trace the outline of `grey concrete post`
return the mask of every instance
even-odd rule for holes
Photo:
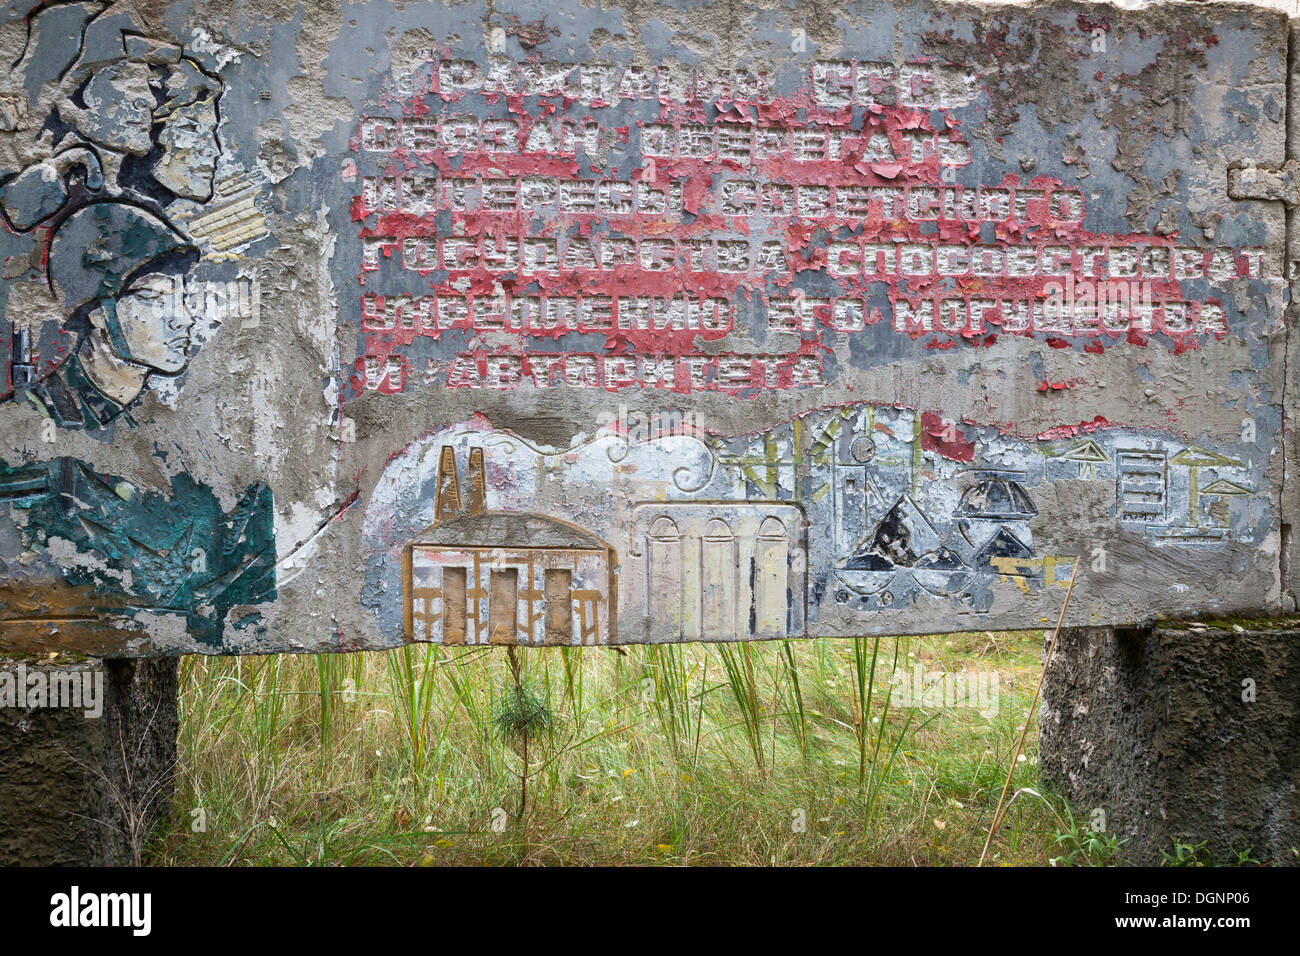
[[[0,865],[125,865],[139,862],[151,833],[170,813],[177,751],[178,709],[178,658],[51,663],[11,660],[0,661],[0,687],[24,683],[16,706],[0,706]],[[52,706],[54,694],[45,697],[47,706],[25,707],[35,689],[60,687],[90,688],[90,709],[84,697],[77,706]]]
[[[1241,624],[1194,625],[1146,630],[1085,628],[1063,629],[1044,680],[1041,715],[1040,760],[1043,781],[1064,793],[1089,819],[1101,809],[1107,830],[1124,839],[1123,858],[1131,863],[1158,864],[1177,840],[1190,844],[1205,843],[1214,863],[1230,862],[1247,849],[1260,862],[1300,864],[1300,622],[1252,622],[1258,629],[1248,629]]]

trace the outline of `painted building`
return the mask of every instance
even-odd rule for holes
[[[483,449],[471,449],[467,500],[462,505],[454,450],[446,445],[440,453],[437,520],[408,546],[404,559],[405,635],[410,640],[449,644],[502,644],[561,645],[609,643],[617,628],[617,554],[609,545],[578,526],[553,517],[528,513],[487,511],[484,506]]]
[[[631,571],[644,589],[643,638],[652,642],[744,639],[754,637],[782,637],[799,631],[804,625],[806,584],[805,518],[801,507],[790,503],[755,501],[681,502],[641,502],[634,506],[637,546]]]

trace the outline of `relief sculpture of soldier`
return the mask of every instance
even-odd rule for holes
[[[13,238],[27,240],[27,261],[42,291],[39,298],[12,282],[5,312],[11,335],[9,388],[0,403],[33,404],[59,429],[78,429],[110,441],[115,427],[134,425],[132,415],[155,378],[181,374],[189,362],[195,318],[187,301],[186,280],[202,256],[200,248],[168,218],[167,207],[178,200],[210,201],[221,150],[217,132],[222,82],[174,43],[145,36],[108,3],[54,3],[31,15],[26,48],[13,69],[38,96],[41,109],[10,154],[33,157],[19,169],[0,170],[0,216]],[[79,601],[105,597],[115,608],[153,608],[186,614],[190,636],[207,644],[218,640],[226,609],[274,598],[274,528],[271,491],[261,483],[250,487],[230,514],[223,512],[214,493],[180,475],[168,495],[136,491],[132,481],[101,476],[80,460],[62,458],[30,465],[0,465],[0,542],[11,525],[27,549],[40,551],[48,535],[63,538],[108,564],[108,578],[74,579],[43,560],[29,567],[0,554],[0,613],[44,577],[62,577]],[[71,49],[76,58],[62,62],[50,52]]]
[[[39,86],[48,109],[39,124],[34,123],[35,148],[45,155],[40,163],[11,177],[5,188],[4,212],[11,225],[27,230],[38,220],[10,207],[10,196],[48,191],[53,197],[63,173],[73,162],[85,162],[87,153],[99,166],[92,189],[101,189],[109,195],[144,200],[161,210],[180,197],[202,203],[210,199],[221,149],[217,133],[222,80],[174,43],[150,37],[122,25],[107,3],[49,4],[31,20],[25,53],[11,68],[26,79],[28,88]],[[48,53],[41,41],[46,32],[54,33],[57,46],[81,51],[71,63],[48,62]],[[77,13],[84,21],[43,29],[45,22]],[[81,34],[69,43],[69,29]]]
[[[140,398],[153,374],[173,375],[185,368],[193,317],[186,303],[184,277],[199,257],[198,250],[170,225],[140,207],[112,201],[87,204],[61,222],[48,247],[48,277],[63,317],[55,335],[43,335],[48,350],[58,349],[65,339],[74,343],[68,353],[39,364],[31,358],[13,363],[15,392],[38,404],[61,427],[100,429],[122,416]]]
[[[110,16],[98,37],[94,30],[110,7],[104,4],[64,4],[48,7],[32,20],[26,51],[14,69],[53,74],[40,85],[53,100],[36,139],[51,155],[0,182],[0,211],[11,230],[46,237],[33,256],[44,263],[54,313],[35,330],[12,321],[11,398],[36,400],[60,427],[100,428],[117,419],[142,396],[152,375],[176,375],[187,365],[193,317],[185,303],[184,279],[199,257],[198,249],[166,219],[166,207],[179,198],[202,202],[211,198],[220,148],[217,132],[221,80],[184,54],[182,47],[120,28]],[[47,20],[81,14],[79,58],[54,74],[43,58]],[[117,58],[106,60],[105,45]]]

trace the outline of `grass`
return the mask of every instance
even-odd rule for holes
[[[1041,633],[987,633],[928,637],[608,648],[518,649],[516,673],[504,649],[415,646],[384,653],[307,657],[185,658],[181,673],[181,762],[173,824],[152,845],[152,862],[170,865],[498,864],[975,864],[1041,667]],[[1013,802],[991,851],[993,864],[1108,862],[1114,848],[1087,837],[1065,805],[1039,788],[1032,733],[1028,752],[1015,769]],[[896,698],[891,676],[920,664],[923,671],[996,673],[1000,690],[996,715]]]

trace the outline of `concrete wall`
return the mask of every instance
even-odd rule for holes
[[[513,586],[464,596],[469,641],[544,642],[540,618],[568,615],[570,641],[732,639],[1038,626],[1053,618],[1075,563],[1082,562],[1069,624],[1124,624],[1164,613],[1274,611],[1292,607],[1284,472],[1286,188],[1288,65],[1286,19],[1279,12],[1227,4],[1161,4],[1130,10],[1062,2],[1001,7],[922,3],[668,3],[248,4],[9,4],[0,20],[0,49],[16,64],[0,85],[1,339],[8,344],[10,399],[0,410],[0,651],[70,650],[105,655],[348,650],[402,645],[450,584],[411,556],[436,530],[518,569]],[[543,571],[522,552],[550,536],[592,543],[614,574],[601,595],[594,628],[580,594],[546,596]]]

